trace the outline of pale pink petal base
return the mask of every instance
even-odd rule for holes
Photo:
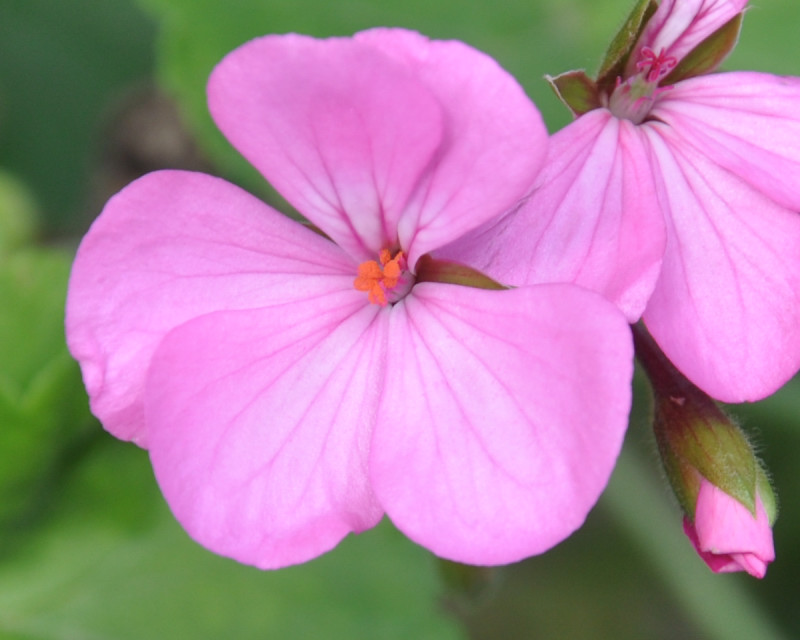
[[[386,389],[382,397],[370,455],[370,473],[376,495],[399,530],[440,556],[469,564],[489,565],[513,562],[551,548],[578,528],[604,489],[621,446],[629,412],[632,351],[629,327],[617,309],[599,296],[570,285],[545,285],[497,292],[424,282],[391,311]]]
[[[605,109],[597,109],[583,116],[552,137],[547,162],[531,195],[514,211],[497,222],[489,224],[437,252],[439,256],[468,264],[505,284],[514,286],[551,282],[572,282],[598,292],[616,304],[633,323],[641,316],[657,280],[665,243],[665,230],[650,169],[649,151],[638,128],[628,121],[615,118]]]
[[[320,295],[334,288],[351,288],[356,266],[336,245],[280,214],[234,185],[207,175],[178,171],[163,171],[150,174],[134,182],[111,199],[82,242],[72,269],[66,308],[66,337],[72,355],[80,361],[93,412],[113,435],[147,446],[142,397],[145,375],[153,352],[163,337],[175,327],[198,316],[215,311],[262,307]]]
[[[781,207],[686,144],[669,127],[654,123],[649,130],[659,175],[663,208],[668,214],[668,242],[660,279],[643,317],[647,327],[667,356],[691,381],[714,398],[726,402],[754,401],[769,395],[785,383],[800,368],[800,215]]]
[[[697,501],[695,524],[684,518],[684,531],[701,557],[714,573],[744,571],[758,578],[764,578],[769,563],[775,559],[772,532],[762,501],[757,497],[756,518],[740,503],[711,483],[703,481]]]
[[[189,322],[169,334],[155,354],[147,382],[146,416],[150,429],[150,453],[157,480],[175,516],[193,538],[216,553],[262,568],[276,568],[306,561],[334,547],[347,533],[362,531],[375,525],[383,515],[366,478],[369,444],[385,369],[386,316],[376,306],[364,304],[363,293],[350,290],[275,308],[214,314]]]

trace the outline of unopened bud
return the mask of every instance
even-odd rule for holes
[[[634,331],[637,357],[650,380],[654,395],[654,432],[667,476],[685,514],[684,530],[703,560],[714,572],[745,571],[759,578],[763,577],[768,563],[775,559],[771,527],[777,515],[776,500],[764,469],[743,432],[713,399],[689,382],[672,364],[641,325],[636,325]]]

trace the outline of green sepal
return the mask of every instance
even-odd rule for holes
[[[698,404],[694,398],[685,398],[684,403],[675,410],[668,406],[675,402],[676,398],[659,398],[654,427],[665,462],[665,468],[681,503],[689,516],[693,516],[699,486],[691,474],[698,474],[740,502],[755,516],[759,465],[750,445],[742,431],[708,397],[708,403]],[[675,458],[676,462],[667,465],[666,458]],[[676,470],[680,473],[677,478],[671,474]]]
[[[607,92],[612,89],[618,77],[622,77],[632,49],[638,40],[645,26],[658,8],[658,3],[654,0],[639,0],[614,38],[606,53],[605,57],[599,69],[597,77],[597,84],[601,91]]]
[[[660,437],[660,430],[656,427],[655,432],[660,455],[666,476],[682,510],[693,521],[702,477],[686,460],[674,452],[668,442]]]
[[[555,92],[557,96],[569,109],[577,117],[602,106],[599,92],[595,83],[582,69],[563,73],[554,77],[547,75],[546,79]]]
[[[673,84],[686,79],[709,73],[716,69],[736,45],[741,29],[743,14],[739,13],[689,52],[679,63],[663,80],[660,84],[665,86]]]
[[[766,512],[770,526],[773,526],[777,518],[779,509],[777,497],[767,474],[761,463],[759,463],[759,467],[757,471],[757,491],[760,496]]]
[[[435,282],[459,285],[482,289],[495,290],[501,290],[509,288],[468,266],[453,262],[436,259],[427,254],[419,259],[416,264],[416,282]]]
[[[301,221],[301,224],[305,227],[317,234],[328,240],[332,240],[327,234],[318,227],[310,222],[306,221]]]

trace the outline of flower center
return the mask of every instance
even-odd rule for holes
[[[369,303],[385,306],[390,303],[394,303],[406,295],[414,283],[414,278],[407,270],[407,265],[403,251],[398,251],[393,258],[389,249],[382,249],[379,255],[379,261],[372,260],[361,263],[358,268],[358,274],[354,281],[355,290],[367,292]]]
[[[653,50],[648,47],[642,47],[640,54],[640,60],[636,63],[637,70],[642,71],[649,68],[646,78],[649,83],[656,83],[668,74],[677,64],[677,59],[673,56],[667,56],[664,47],[657,55]]]
[[[662,87],[658,86],[661,81],[677,64],[677,59],[673,56],[667,56],[664,48],[657,55],[651,48],[643,47],[640,53],[640,58],[636,65],[638,73],[624,80],[618,78],[616,86],[609,99],[608,108],[615,116],[630,120],[636,124],[640,124],[646,119],[653,107],[659,94],[670,89],[670,86]]]

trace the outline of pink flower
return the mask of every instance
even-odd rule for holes
[[[373,30],[345,39],[316,40],[298,35],[257,38],[228,55],[213,72],[208,89],[211,114],[225,135],[324,236],[282,215],[230,183],[206,175],[175,171],[156,172],[134,182],[110,201],[81,244],[72,273],[67,306],[68,344],[81,365],[94,412],[112,434],[148,447],[157,480],[173,512],[192,537],[215,552],[267,569],[302,562],[333,548],[344,535],[373,527],[385,512],[406,535],[445,558],[480,564],[506,563],[546,550],[578,528],[606,483],[621,444],[629,410],[632,349],[626,320],[602,297],[565,283],[496,291],[459,286],[426,278],[420,258],[510,207],[531,184],[545,154],[546,134],[538,113],[517,84],[489,58],[459,42],[435,42],[403,30]]]
[[[744,571],[759,579],[766,575],[767,565],[775,559],[771,526],[761,497],[757,495],[755,517],[738,501],[705,479],[702,479],[693,522],[684,517],[684,531],[701,557],[714,573]]]
[[[800,79],[748,72],[695,75],[713,70],[735,42],[745,0],[663,0],[630,49],[630,57],[593,82],[577,71],[562,77],[587,106],[583,115],[552,138],[546,163],[529,199],[515,212],[497,222],[488,223],[439,255],[456,256],[498,280],[517,285],[556,280],[572,281],[601,292],[620,307],[632,322],[640,316],[665,353],[689,379],[715,398],[732,403],[766,397],[788,380],[800,367],[800,169]]]

